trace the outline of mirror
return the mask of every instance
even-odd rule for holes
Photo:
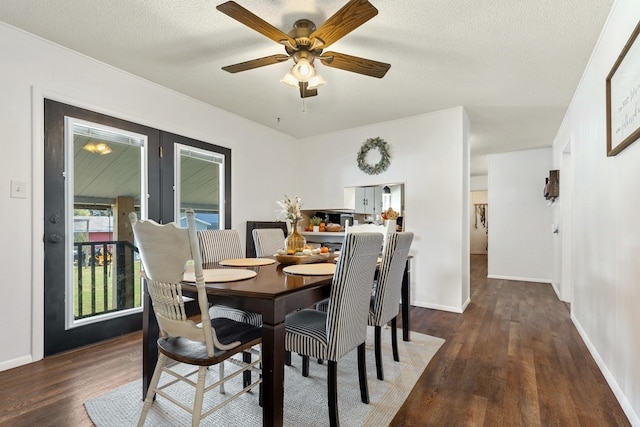
[[[360,222],[376,222],[380,221],[380,214],[390,208],[404,216],[404,183],[391,183],[370,186],[357,186],[344,188],[344,204],[346,209],[353,209],[354,213],[354,219]]]

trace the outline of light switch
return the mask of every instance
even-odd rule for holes
[[[26,183],[23,181],[11,180],[11,197],[14,198],[27,198],[27,190]]]

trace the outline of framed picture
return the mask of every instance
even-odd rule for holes
[[[614,156],[635,141],[640,138],[640,42],[638,38],[640,31],[640,21],[633,32],[606,79],[607,156]]]

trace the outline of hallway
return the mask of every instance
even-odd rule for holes
[[[488,426],[629,426],[629,422],[570,319],[569,307],[558,299],[550,284],[487,279],[487,255],[471,255],[471,302],[463,314],[412,307],[412,329],[448,340],[431,362],[393,422],[393,426],[451,426],[455,425]]]

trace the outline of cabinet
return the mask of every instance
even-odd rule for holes
[[[372,186],[368,187],[355,187],[355,213],[375,215],[381,213],[382,205],[382,187],[378,186]]]

